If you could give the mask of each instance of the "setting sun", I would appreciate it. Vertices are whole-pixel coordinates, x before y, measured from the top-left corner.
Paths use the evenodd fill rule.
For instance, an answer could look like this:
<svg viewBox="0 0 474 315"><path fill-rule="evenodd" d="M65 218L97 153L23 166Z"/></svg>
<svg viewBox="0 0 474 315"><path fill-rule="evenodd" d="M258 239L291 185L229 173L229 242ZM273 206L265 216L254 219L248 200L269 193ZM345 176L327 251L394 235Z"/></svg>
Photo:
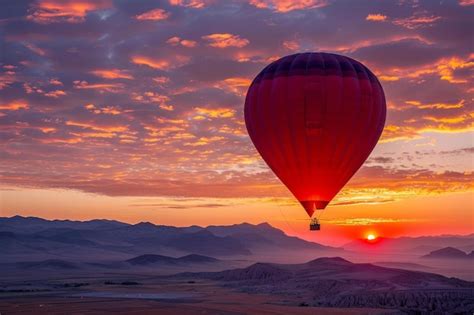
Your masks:
<svg viewBox="0 0 474 315"><path fill-rule="evenodd" d="M376 239L376 235L372 234L368 234L367 236L367 240L371 241Z"/></svg>

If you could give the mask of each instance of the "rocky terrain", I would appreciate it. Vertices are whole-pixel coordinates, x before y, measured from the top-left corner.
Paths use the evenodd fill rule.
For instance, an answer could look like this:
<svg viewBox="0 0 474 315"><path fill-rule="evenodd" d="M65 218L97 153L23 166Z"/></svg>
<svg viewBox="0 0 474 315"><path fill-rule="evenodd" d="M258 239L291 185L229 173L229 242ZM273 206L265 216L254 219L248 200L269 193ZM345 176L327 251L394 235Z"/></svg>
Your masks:
<svg viewBox="0 0 474 315"><path fill-rule="evenodd" d="M181 277L203 278L218 281L224 286L250 293L285 295L288 300L302 305L332 307L362 307L396 309L413 314L417 312L428 313L442 312L459 313L472 313L474 309L474 283L454 278L448 278L437 274L382 267L370 264L356 264L338 257L316 259L303 264L284 265L280 264L258 263L244 268L208 273L180 274Z"/></svg>

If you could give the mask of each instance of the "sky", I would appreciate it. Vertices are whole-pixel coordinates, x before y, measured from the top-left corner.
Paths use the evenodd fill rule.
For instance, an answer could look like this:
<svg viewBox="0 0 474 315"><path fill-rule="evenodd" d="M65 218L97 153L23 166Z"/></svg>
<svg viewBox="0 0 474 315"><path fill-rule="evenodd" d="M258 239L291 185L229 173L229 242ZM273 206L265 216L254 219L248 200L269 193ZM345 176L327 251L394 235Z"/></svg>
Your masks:
<svg viewBox="0 0 474 315"><path fill-rule="evenodd" d="M474 0L439 1L239 0L171 0L165 1L61 0L14 1L2 1L0 13L0 216L24 215L56 219L114 219L134 223L143 221L176 226L268 222L290 234L329 244L338 244L373 233L387 237L406 235L465 234L474 233L473 156L473 32ZM308 232L308 219L305 212L263 162L248 137L243 117L245 94L253 78L269 63L286 55L308 51L321 51L342 54L361 61L377 75L385 91L388 109L386 126L378 145L363 166L321 215L323 230L317 234Z"/></svg>

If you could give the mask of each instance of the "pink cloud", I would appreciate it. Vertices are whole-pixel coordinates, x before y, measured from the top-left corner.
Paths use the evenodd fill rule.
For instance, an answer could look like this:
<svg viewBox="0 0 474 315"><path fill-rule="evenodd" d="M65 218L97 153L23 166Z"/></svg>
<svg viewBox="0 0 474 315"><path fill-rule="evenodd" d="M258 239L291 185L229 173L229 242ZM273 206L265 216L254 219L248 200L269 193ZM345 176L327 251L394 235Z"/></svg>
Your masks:
<svg viewBox="0 0 474 315"><path fill-rule="evenodd" d="M134 79L134 77L130 74L129 74L127 70L113 69L97 69L99 70L95 70L91 71L91 73L99 77L107 79Z"/></svg>
<svg viewBox="0 0 474 315"><path fill-rule="evenodd" d="M54 98L58 98L58 97L67 95L67 93L65 91L61 90L53 90L55 91L51 91L44 94L45 96Z"/></svg>
<svg viewBox="0 0 474 315"><path fill-rule="evenodd" d="M31 20L37 23L45 24L62 22L75 23L83 22L87 14L90 12L103 9L107 9L112 7L112 2L109 0L38 0L31 5L27 19Z"/></svg>
<svg viewBox="0 0 474 315"><path fill-rule="evenodd" d="M74 88L79 89L96 89L102 92L104 91L111 92L117 92L122 89L123 89L124 85L120 83L97 83L91 84L86 81L83 81L77 80L73 82L74 86Z"/></svg>
<svg viewBox="0 0 474 315"><path fill-rule="evenodd" d="M188 7L190 8L201 9L205 7L209 4L213 2L212 0L169 0L169 2L171 5L178 6Z"/></svg>
<svg viewBox="0 0 474 315"><path fill-rule="evenodd" d="M131 58L132 63L139 65L144 65L154 69L164 70L168 70L182 66L190 61L190 57L178 55L171 56L167 59L163 58L154 58L140 55L136 55Z"/></svg>
<svg viewBox="0 0 474 315"><path fill-rule="evenodd" d="M251 0L248 2L258 8L271 9L277 12L284 13L289 12L295 10L310 9L323 7L328 4L326 0Z"/></svg>
<svg viewBox="0 0 474 315"><path fill-rule="evenodd" d="M213 47L220 48L234 47L241 48L248 45L249 44L249 40L242 38L238 35L234 35L229 33L214 33L216 34L212 34L204 36L201 38L210 42L208 45Z"/></svg>
<svg viewBox="0 0 474 315"><path fill-rule="evenodd" d="M168 39L166 42L167 43L173 46L177 46L180 45L189 48L196 47L197 43L196 41L190 40L182 39L179 37L175 36Z"/></svg>
<svg viewBox="0 0 474 315"><path fill-rule="evenodd" d="M162 9L158 8L143 13L134 17L138 20L154 21L165 20L170 16L170 13Z"/></svg>
<svg viewBox="0 0 474 315"><path fill-rule="evenodd" d="M15 110L28 109L29 107L29 106L25 101L21 100L18 100L14 101L7 103L0 104L0 110L17 111Z"/></svg>
<svg viewBox="0 0 474 315"><path fill-rule="evenodd" d="M378 14L379 13L375 14L368 14L366 18L367 22L368 21L382 22L387 20L387 16L382 14Z"/></svg>

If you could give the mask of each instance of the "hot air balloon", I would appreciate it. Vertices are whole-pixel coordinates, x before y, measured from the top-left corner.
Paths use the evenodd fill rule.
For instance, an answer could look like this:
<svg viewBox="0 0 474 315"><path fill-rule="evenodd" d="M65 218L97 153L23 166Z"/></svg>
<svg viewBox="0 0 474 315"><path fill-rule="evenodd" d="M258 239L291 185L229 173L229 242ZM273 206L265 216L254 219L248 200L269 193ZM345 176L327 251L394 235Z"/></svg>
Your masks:
<svg viewBox="0 0 474 315"><path fill-rule="evenodd" d="M287 56L273 62L263 69L252 82L247 93L245 103L245 121L248 133L257 150L270 168L301 204L311 219L316 210L323 210L362 165L375 146L383 130L386 117L386 107L383 89L375 75L364 64L345 56L328 53L300 53ZM320 228L318 220L313 218L309 228L316 231Z"/></svg>

